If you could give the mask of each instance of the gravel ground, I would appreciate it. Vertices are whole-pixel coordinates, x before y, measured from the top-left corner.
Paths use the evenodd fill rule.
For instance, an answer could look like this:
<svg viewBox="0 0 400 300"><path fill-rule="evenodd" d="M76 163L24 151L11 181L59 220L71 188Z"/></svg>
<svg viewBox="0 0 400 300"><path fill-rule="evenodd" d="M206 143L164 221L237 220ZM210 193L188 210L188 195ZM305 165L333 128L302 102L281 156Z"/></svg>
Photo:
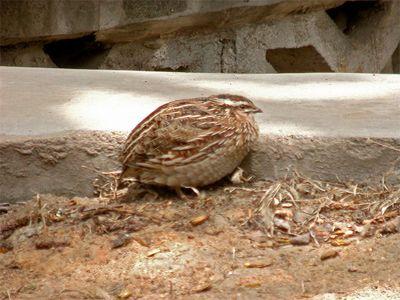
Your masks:
<svg viewBox="0 0 400 300"><path fill-rule="evenodd" d="M5 206L0 217L0 299L7 299L203 299L342 299L399 299L400 279L399 257L400 233L399 187L395 186L370 187L346 183L331 183L315 181L302 177L273 182L259 181L246 183L240 173L230 182L226 181L205 189L196 197L188 192L188 200L179 199L171 192L146 190L138 187L117 191L109 187L112 182L99 184L100 196L93 198L69 198L50 195L38 195L24 204Z"/></svg>

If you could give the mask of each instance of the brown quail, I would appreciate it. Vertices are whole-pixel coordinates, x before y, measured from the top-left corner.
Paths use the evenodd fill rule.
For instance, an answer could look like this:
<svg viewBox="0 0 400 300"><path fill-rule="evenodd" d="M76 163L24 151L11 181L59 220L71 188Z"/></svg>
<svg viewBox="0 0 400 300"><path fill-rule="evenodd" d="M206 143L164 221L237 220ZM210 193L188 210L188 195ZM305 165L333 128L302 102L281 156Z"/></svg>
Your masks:
<svg viewBox="0 0 400 300"><path fill-rule="evenodd" d="M126 141L120 158L123 168L120 180L133 177L136 181L146 184L173 187L180 193L180 187L197 187L207 185L215 182L234 171L248 153L258 137L258 128L252 114L262 112L248 99L241 96L226 94L221 94L202 98L184 99L170 102L159 107L138 124L132 131Z"/></svg>

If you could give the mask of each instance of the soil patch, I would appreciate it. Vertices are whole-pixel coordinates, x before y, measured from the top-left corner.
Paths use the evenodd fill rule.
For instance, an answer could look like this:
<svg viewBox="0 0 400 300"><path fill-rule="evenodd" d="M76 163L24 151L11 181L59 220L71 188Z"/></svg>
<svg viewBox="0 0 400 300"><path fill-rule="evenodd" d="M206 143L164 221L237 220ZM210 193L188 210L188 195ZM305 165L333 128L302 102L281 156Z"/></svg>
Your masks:
<svg viewBox="0 0 400 300"><path fill-rule="evenodd" d="M68 198L51 195L39 195L25 204L3 205L0 218L0 299L161 299L189 298L228 299L292 299L307 298L326 293L345 295L360 289L377 287L400 289L399 251L400 247L400 187L384 185L375 188L351 184L314 181L300 176L296 178L273 182L261 181L249 183L223 183L201 191L199 196L183 200L168 192L150 193L137 187L115 193L103 193L97 198Z"/></svg>

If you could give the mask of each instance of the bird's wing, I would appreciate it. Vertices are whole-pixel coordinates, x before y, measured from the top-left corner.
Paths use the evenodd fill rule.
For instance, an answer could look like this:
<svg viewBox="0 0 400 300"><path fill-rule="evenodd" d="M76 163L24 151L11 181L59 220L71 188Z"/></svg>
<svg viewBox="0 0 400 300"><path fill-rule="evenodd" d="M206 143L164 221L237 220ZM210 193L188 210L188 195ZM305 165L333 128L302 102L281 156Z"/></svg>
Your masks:
<svg viewBox="0 0 400 300"><path fill-rule="evenodd" d="M204 107L197 103L187 103L187 101L175 101L159 108L146 118L132 132L128 138L121 155L121 161L126 166L136 166L150 168L159 168L163 166L174 166L183 165L203 160L210 152L214 152L224 144L233 134L234 128L230 127L224 123L222 118L211 109Z"/></svg>

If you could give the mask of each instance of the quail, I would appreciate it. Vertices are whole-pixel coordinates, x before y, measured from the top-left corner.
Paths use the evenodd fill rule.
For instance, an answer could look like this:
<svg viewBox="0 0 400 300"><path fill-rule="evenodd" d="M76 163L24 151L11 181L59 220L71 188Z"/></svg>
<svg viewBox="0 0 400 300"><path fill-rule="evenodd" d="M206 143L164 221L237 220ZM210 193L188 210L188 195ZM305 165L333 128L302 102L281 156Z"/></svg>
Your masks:
<svg viewBox="0 0 400 300"><path fill-rule="evenodd" d="M258 127L252 115L262 111L247 98L242 96L226 94L220 94L205 97L177 100L165 104L157 108L137 125L128 136L119 159L123 166L120 179L131 178L141 183L160 186L167 186L175 189L181 195L181 187L195 188L211 184L221 179L235 170L239 165L257 140L259 132Z"/></svg>

